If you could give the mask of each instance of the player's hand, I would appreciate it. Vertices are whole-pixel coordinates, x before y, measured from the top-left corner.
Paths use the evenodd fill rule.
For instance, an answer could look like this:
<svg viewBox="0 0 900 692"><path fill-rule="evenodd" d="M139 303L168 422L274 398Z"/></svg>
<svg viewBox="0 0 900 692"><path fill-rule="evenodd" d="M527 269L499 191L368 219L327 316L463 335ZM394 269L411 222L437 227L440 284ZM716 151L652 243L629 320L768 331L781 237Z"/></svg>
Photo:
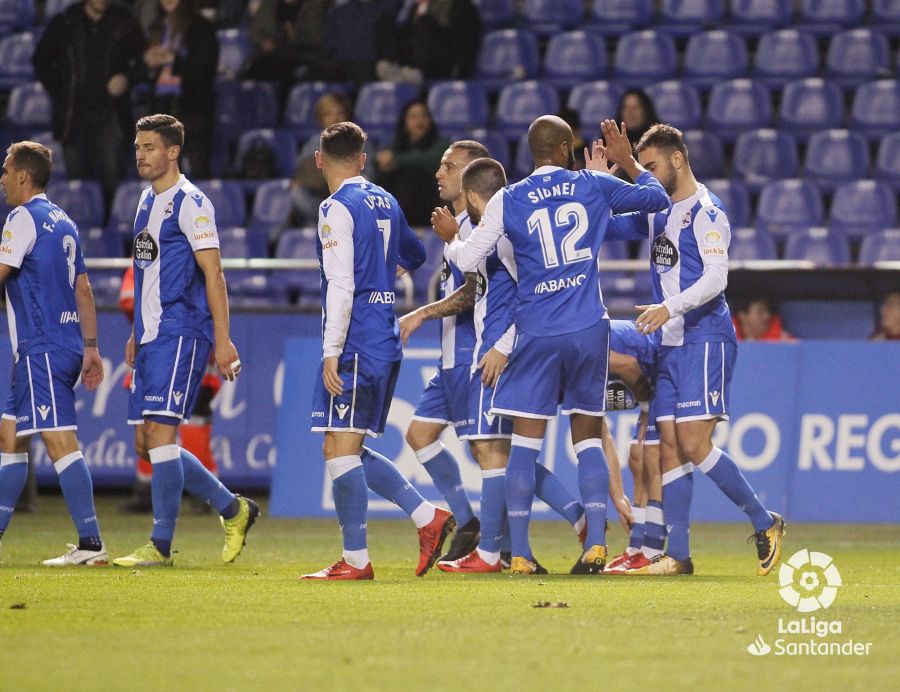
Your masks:
<svg viewBox="0 0 900 692"><path fill-rule="evenodd" d="M584 147L585 167L586 169L604 173L615 174L618 170L618 165L614 165L610 169L606 148L603 143L603 140L598 139L593 142L591 148Z"/></svg>
<svg viewBox="0 0 900 692"><path fill-rule="evenodd" d="M125 350L125 358L126 362L129 367L134 368L135 362L135 344L134 333L132 332L129 337L126 343Z"/></svg>
<svg viewBox="0 0 900 692"><path fill-rule="evenodd" d="M634 308L641 313L635 322L639 331L644 334L651 334L663 326L671 317L668 308L663 304L655 304L651 305L638 305Z"/></svg>
<svg viewBox="0 0 900 692"><path fill-rule="evenodd" d="M614 504L620 520L626 532L630 532L631 529L634 522L630 500L624 495L621 496L612 498Z"/></svg>
<svg viewBox="0 0 900 692"><path fill-rule="evenodd" d="M237 350L232 341L229 339L222 342L218 342L215 347L215 360L220 373L225 378L230 381L234 381L241 369L241 365Z"/></svg>
<svg viewBox="0 0 900 692"><path fill-rule="evenodd" d="M495 386L508 361L508 357L493 347L484 355L478 364L478 368L482 369L481 381L486 386L492 387Z"/></svg>
<svg viewBox="0 0 900 692"><path fill-rule="evenodd" d="M452 242L459 230L458 224L455 217L446 206L435 208L431 216L431 222L435 232L443 241L447 243Z"/></svg>
<svg viewBox="0 0 900 692"><path fill-rule="evenodd" d="M601 123L601 128L606 148L606 156L608 160L620 166L624 166L629 161L633 159L633 149L630 141L627 136L626 127L623 121L620 129L614 120L607 119Z"/></svg>
<svg viewBox="0 0 900 692"><path fill-rule="evenodd" d="M424 321L424 319L418 311L413 311L401 317L398 321L399 327L399 333L402 344L406 345L410 336L418 329L419 329Z"/></svg>
<svg viewBox="0 0 900 692"><path fill-rule="evenodd" d="M396 278L399 278L408 273L407 270L402 267L398 265L396 271Z"/></svg>
<svg viewBox="0 0 900 692"><path fill-rule="evenodd" d="M82 383L88 391L95 391L102 382L104 377L104 366L97 347L91 347L84 349L83 363L81 377Z"/></svg>
<svg viewBox="0 0 900 692"><path fill-rule="evenodd" d="M116 98L123 95L127 90L129 85L127 77L124 74L120 73L114 75L108 80L107 87L107 92L111 97Z"/></svg>
<svg viewBox="0 0 900 692"><path fill-rule="evenodd" d="M338 374L338 356L331 356L323 358L323 382L328 392L334 396L339 396L343 391L343 381Z"/></svg>

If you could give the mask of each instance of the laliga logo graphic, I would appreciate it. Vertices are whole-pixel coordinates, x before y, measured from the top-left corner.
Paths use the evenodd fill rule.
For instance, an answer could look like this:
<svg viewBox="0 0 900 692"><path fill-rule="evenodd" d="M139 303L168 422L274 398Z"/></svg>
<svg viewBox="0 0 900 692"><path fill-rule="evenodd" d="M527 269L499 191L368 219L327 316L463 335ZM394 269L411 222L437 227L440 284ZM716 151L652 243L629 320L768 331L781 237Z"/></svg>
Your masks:
<svg viewBox="0 0 900 692"><path fill-rule="evenodd" d="M827 609L833 602L842 583L840 574L831 557L824 553L804 549L793 554L787 562L781 565L779 573L780 588L779 593L783 599L801 613L809 613L821 609Z"/></svg>

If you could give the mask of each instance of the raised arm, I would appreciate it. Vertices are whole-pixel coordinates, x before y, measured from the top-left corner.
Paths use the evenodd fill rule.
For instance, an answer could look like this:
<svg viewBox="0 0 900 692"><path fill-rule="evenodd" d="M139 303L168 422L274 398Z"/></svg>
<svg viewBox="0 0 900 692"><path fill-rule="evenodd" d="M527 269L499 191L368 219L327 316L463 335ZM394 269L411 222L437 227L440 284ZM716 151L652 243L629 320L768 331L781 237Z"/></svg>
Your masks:
<svg viewBox="0 0 900 692"><path fill-rule="evenodd" d="M633 212L624 214L616 214L611 217L609 222L604 240L622 241L641 240L646 240L649 236L649 229L648 216L641 212Z"/></svg>

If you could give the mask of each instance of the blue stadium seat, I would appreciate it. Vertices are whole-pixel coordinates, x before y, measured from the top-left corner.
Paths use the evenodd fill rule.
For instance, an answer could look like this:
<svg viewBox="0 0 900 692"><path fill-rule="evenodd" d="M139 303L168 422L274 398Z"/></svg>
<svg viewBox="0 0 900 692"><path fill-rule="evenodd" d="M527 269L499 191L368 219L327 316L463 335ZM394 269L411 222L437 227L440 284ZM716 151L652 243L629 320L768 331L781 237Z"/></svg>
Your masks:
<svg viewBox="0 0 900 692"><path fill-rule="evenodd" d="M883 34L866 28L859 28L839 33L831 38L826 57L826 74L845 86L856 86L877 77L889 76L891 72L891 57L888 40Z"/></svg>
<svg viewBox="0 0 900 692"><path fill-rule="evenodd" d="M44 7L44 16L45 20L48 20L57 14L65 10L70 5L78 0L47 0L47 1Z"/></svg>
<svg viewBox="0 0 900 692"><path fill-rule="evenodd" d="M625 260L629 259L628 244L624 242L604 242L601 246L600 250L598 254L598 259L603 260Z"/></svg>
<svg viewBox="0 0 900 692"><path fill-rule="evenodd" d="M461 130L452 134L451 140L470 139L479 142L489 149L491 157L498 161L508 170L511 164L510 151L509 143L505 136L494 130L482 128L473 128L475 129Z"/></svg>
<svg viewBox="0 0 900 692"><path fill-rule="evenodd" d="M731 243L728 250L729 259L733 261L772 260L778 259L776 246L773 238L769 233L761 229L753 227L733 227Z"/></svg>
<svg viewBox="0 0 900 692"><path fill-rule="evenodd" d="M872 0L871 17L871 27L876 30L891 36L895 36L900 35L900 0Z"/></svg>
<svg viewBox="0 0 900 692"><path fill-rule="evenodd" d="M498 90L503 86L517 80L533 78L538 74L540 62L537 40L531 32L507 29L487 33L483 39L479 55L477 76L488 90Z"/></svg>
<svg viewBox="0 0 900 692"><path fill-rule="evenodd" d="M138 203L142 192L149 184L144 181L120 182L113 197L107 229L121 235L127 236L130 241L134 228L134 222Z"/></svg>
<svg viewBox="0 0 900 692"><path fill-rule="evenodd" d="M292 206L290 191L290 180L286 179L265 181L257 189L254 198L248 225L248 232L268 237L276 231L286 226L290 217Z"/></svg>
<svg viewBox="0 0 900 692"><path fill-rule="evenodd" d="M824 36L832 34L844 27L859 25L865 12L865 0L801 0L798 17L796 21L799 26L820 36Z"/></svg>
<svg viewBox="0 0 900 692"><path fill-rule="evenodd" d="M217 228L221 257L229 259L240 259L247 258L251 256L247 232L246 228L225 226L217 223Z"/></svg>
<svg viewBox="0 0 900 692"><path fill-rule="evenodd" d="M217 227L221 228L243 226L246 216L246 207L243 189L238 181L214 179L196 182L197 187L206 195L214 208Z"/></svg>
<svg viewBox="0 0 900 692"><path fill-rule="evenodd" d="M277 243L275 257L283 259L303 259L318 262L316 247L316 229L304 229L294 228L287 229L280 234ZM300 291L301 295L306 295L313 302L320 300L321 276L319 269L312 270L281 271L276 274L278 281L292 291Z"/></svg>
<svg viewBox="0 0 900 692"><path fill-rule="evenodd" d="M63 180L67 177L65 163L62 146L53 136L52 131L47 131L33 134L29 138L30 140L42 144L51 150L52 160L52 180Z"/></svg>
<svg viewBox="0 0 900 692"><path fill-rule="evenodd" d="M488 105L486 92L477 81L455 81L441 82L432 86L428 93L427 102L433 118L442 132L450 132L459 129L485 127L488 117Z"/></svg>
<svg viewBox="0 0 900 692"><path fill-rule="evenodd" d="M862 180L843 184L836 189L832 201L828 226L837 228L850 237L861 237L878 230L894 226L897 222L897 204L895 195L889 186L882 182L871 180Z"/></svg>
<svg viewBox="0 0 900 692"><path fill-rule="evenodd" d="M526 130L534 119L544 114L554 114L559 111L559 98L557 92L551 85L536 81L526 81L508 85L501 90L495 115L495 127L508 138L512 140L518 138L521 133Z"/></svg>
<svg viewBox="0 0 900 692"><path fill-rule="evenodd" d="M122 236L108 229L100 227L79 228L79 238L83 254L89 258L119 258L123 256L125 249Z"/></svg>
<svg viewBox="0 0 900 692"><path fill-rule="evenodd" d="M273 305L283 305L289 302L282 284L262 271L249 271L245 272L230 272L228 286L230 297L230 303L235 307L248 309L252 308L269 307Z"/></svg>
<svg viewBox="0 0 900 692"><path fill-rule="evenodd" d="M267 146L273 154L277 170L277 177L291 177L294 172L295 161L298 149L298 143L293 133L284 129L261 128L242 133L238 139L233 169L238 176L243 169L245 157L252 148L259 145ZM259 186L260 181L256 181L254 188Z"/></svg>
<svg viewBox="0 0 900 692"><path fill-rule="evenodd" d="M761 80L771 87L781 87L790 81L808 77L814 77L818 73L820 59L817 45L813 36L793 29L785 29L762 35L755 52L754 67L753 73L755 78Z"/></svg>
<svg viewBox="0 0 900 692"><path fill-rule="evenodd" d="M900 262L900 229L892 228L879 231L865 237L861 243L858 263L863 266L870 266L878 262Z"/></svg>
<svg viewBox="0 0 900 692"><path fill-rule="evenodd" d="M24 129L30 131L49 128L51 124L51 115L52 107L50 97L41 85L37 82L33 83L20 85L12 89L7 107L7 123L20 131Z"/></svg>
<svg viewBox="0 0 900 692"><path fill-rule="evenodd" d="M782 93L778 119L780 129L788 131L802 141L818 130L842 127L844 120L844 99L841 91L834 83L817 78L811 78L789 83Z"/></svg>
<svg viewBox="0 0 900 692"><path fill-rule="evenodd" d="M701 179L722 177L725 172L725 161L724 150L721 140L718 136L702 130L690 130L683 133L688 150L692 171Z"/></svg>
<svg viewBox="0 0 900 692"><path fill-rule="evenodd" d="M417 97L417 88L410 84L404 83L382 82L372 82L364 85L359 91L355 109L355 121L377 140L391 137L395 131L398 119L405 106Z"/></svg>
<svg viewBox="0 0 900 692"><path fill-rule="evenodd" d="M490 29L511 25L516 20L516 0L473 0L479 11L483 24Z"/></svg>
<svg viewBox="0 0 900 692"><path fill-rule="evenodd" d="M36 42L36 36L31 32L24 32L3 38L0 42L0 91L7 91L18 85L34 81L35 77L31 62L32 56Z"/></svg>
<svg viewBox="0 0 900 692"><path fill-rule="evenodd" d="M91 272L90 277L91 286L96 305L99 307L118 307L119 296L122 282L122 276L121 272L117 271L112 273L108 272Z"/></svg>
<svg viewBox="0 0 900 692"><path fill-rule="evenodd" d="M743 133L736 141L733 159L734 172L742 178L753 191L758 190L771 180L796 177L799 169L799 154L795 139L788 133L772 129L760 129Z"/></svg>
<svg viewBox="0 0 900 692"><path fill-rule="evenodd" d="M799 228L822 225L824 221L824 206L821 192L812 182L802 179L772 181L763 187L756 208L756 226L770 232L777 236L784 236Z"/></svg>
<svg viewBox="0 0 900 692"><path fill-rule="evenodd" d="M772 117L772 104L769 92L762 83L748 79L738 79L718 83L712 88L707 109L707 127L727 141L735 140L740 132L753 129L768 127Z"/></svg>
<svg viewBox="0 0 900 692"><path fill-rule="evenodd" d="M524 27L540 36L552 35L576 26L582 18L583 0L525 0L522 10Z"/></svg>
<svg viewBox="0 0 900 692"><path fill-rule="evenodd" d="M867 177L870 166L870 156L868 146L865 140L860 134L845 130L828 130L815 133L809 139L805 158L804 175L818 184L822 189L829 191L842 183Z"/></svg>
<svg viewBox="0 0 900 692"><path fill-rule="evenodd" d="M342 84L319 81L313 82L302 82L293 86L289 94L284 113L284 125L296 128L298 136L301 140L318 133L321 129L315 115L315 106L320 97L327 93L334 92L343 94L345 90Z"/></svg>
<svg viewBox="0 0 900 692"><path fill-rule="evenodd" d="M608 36L619 36L630 31L646 26L651 23L653 12L653 0L594 0L588 25L584 28L593 32Z"/></svg>
<svg viewBox="0 0 900 692"><path fill-rule="evenodd" d="M729 30L752 35L758 35L787 25L791 22L794 12L793 3L782 0L731 0Z"/></svg>
<svg viewBox="0 0 900 692"><path fill-rule="evenodd" d="M512 180L516 181L520 180L530 174L534 169L534 164L528 143L527 132L521 134L517 142L516 151L511 173Z"/></svg>
<svg viewBox="0 0 900 692"><path fill-rule="evenodd" d="M823 267L850 264L850 249L848 240L841 232L832 228L812 227L792 230L787 237L785 247L784 260L805 260L814 262L818 266Z"/></svg>
<svg viewBox="0 0 900 692"><path fill-rule="evenodd" d="M78 226L85 228L103 226L105 219L105 213L102 190L98 182L91 180L72 180L68 181L51 181L47 189L47 195L49 199L63 209ZM132 210L132 219L135 209L133 205Z"/></svg>
<svg viewBox="0 0 900 692"><path fill-rule="evenodd" d="M644 86L650 83L674 77L677 66L677 56L675 44L672 37L657 31L646 30L626 34L620 38L615 52L614 65L614 77L628 86Z"/></svg>
<svg viewBox="0 0 900 692"><path fill-rule="evenodd" d="M552 36L548 42L543 63L542 78L559 88L569 89L583 82L604 77L608 68L607 49L603 38L595 34L584 31L572 31Z"/></svg>
<svg viewBox="0 0 900 692"><path fill-rule="evenodd" d="M618 105L624 90L621 86L614 83L603 81L596 81L581 84L572 89L568 97L567 106L579 113L582 127L586 132L599 132L600 124L604 119L614 118L618 109Z"/></svg>
<svg viewBox="0 0 900 692"><path fill-rule="evenodd" d="M900 132L887 135L880 142L875 166L874 177L891 185L895 191L900 191Z"/></svg>
<svg viewBox="0 0 900 692"><path fill-rule="evenodd" d="M235 78L241 71L253 49L245 29L235 29L221 29L216 32L219 44L219 55L218 74L229 79Z"/></svg>
<svg viewBox="0 0 900 692"><path fill-rule="evenodd" d="M416 297L423 302L428 302L436 300L439 286L439 278L443 260L443 243L433 232L426 232L422 238L426 251L426 262L413 272L414 289Z"/></svg>
<svg viewBox="0 0 900 692"><path fill-rule="evenodd" d="M645 91L651 99L662 122L670 124L683 130L700 127L702 116L700 94L696 88L680 80L669 80L648 86Z"/></svg>
<svg viewBox="0 0 900 692"><path fill-rule="evenodd" d="M740 36L724 30L715 30L692 35L688 41L684 59L683 75L686 81L702 88L709 87L722 80L736 78L746 75L749 64L749 59L745 40Z"/></svg>
<svg viewBox="0 0 900 692"><path fill-rule="evenodd" d="M680 36L685 36L693 34L703 29L720 24L725 12L725 0L662 0L660 7L660 14L659 29Z"/></svg>
<svg viewBox="0 0 900 692"><path fill-rule="evenodd" d="M879 80L859 86L854 96L851 112L851 127L873 141L879 141L884 135L900 130L900 80Z"/></svg>
<svg viewBox="0 0 900 692"><path fill-rule="evenodd" d="M732 228L747 226L751 223L751 206L750 193L746 185L740 180L719 178L702 181L708 189L720 199Z"/></svg>
<svg viewBox="0 0 900 692"><path fill-rule="evenodd" d="M27 29L33 25L35 20L35 5L33 0L0 0L0 34L10 33Z"/></svg>
<svg viewBox="0 0 900 692"><path fill-rule="evenodd" d="M274 86L270 83L246 81L221 81L216 84L217 99L215 112L213 160L211 166L214 174L224 174L229 162L229 153L232 146L241 133L249 130L275 127L279 118L278 102Z"/></svg>

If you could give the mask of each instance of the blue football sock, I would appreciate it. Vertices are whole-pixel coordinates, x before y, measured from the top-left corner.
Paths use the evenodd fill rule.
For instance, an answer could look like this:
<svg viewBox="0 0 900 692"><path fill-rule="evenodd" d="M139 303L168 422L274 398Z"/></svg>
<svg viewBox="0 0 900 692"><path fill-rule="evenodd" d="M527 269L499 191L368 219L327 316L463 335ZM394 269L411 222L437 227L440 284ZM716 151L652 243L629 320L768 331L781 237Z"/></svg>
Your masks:
<svg viewBox="0 0 900 692"><path fill-rule="evenodd" d="M100 542L100 532L94 504L92 482L90 474L81 452L77 451L69 454L54 462L54 467L57 471L61 490L71 516L76 528L80 541L96 545Z"/></svg>
<svg viewBox="0 0 900 692"><path fill-rule="evenodd" d="M513 434L511 450L506 472L506 499L512 555L533 559L529 539L529 521L535 490L535 468L542 444L542 439L528 438Z"/></svg>
<svg viewBox="0 0 900 692"><path fill-rule="evenodd" d="M14 512L17 503L26 484L28 472L28 453L19 454L3 453L0 457L0 538L8 526Z"/></svg>
<svg viewBox="0 0 900 692"><path fill-rule="evenodd" d="M584 546L606 545L606 532L607 500L609 493L609 474L605 456L602 447L602 441L598 438L590 438L573 445L578 461L578 482L587 521L587 534Z"/></svg>
<svg viewBox="0 0 900 692"><path fill-rule="evenodd" d="M640 550L644 541L645 507L635 506L632 509L633 524L630 532L628 548L630 553L635 553Z"/></svg>
<svg viewBox="0 0 900 692"><path fill-rule="evenodd" d="M462 481L459 465L455 458L447 451L442 442L439 440L415 452L417 457L431 477L435 486L444 498L454 516L458 526L462 527L475 516Z"/></svg>
<svg viewBox="0 0 900 692"><path fill-rule="evenodd" d="M194 454L182 447L180 457L183 469L184 481L184 488L187 492L208 502L225 519L232 519L239 510L239 503L235 495L228 490L221 481L206 468Z"/></svg>
<svg viewBox="0 0 900 692"><path fill-rule="evenodd" d="M665 539L666 535L662 501L648 500L644 513L645 522L644 527L644 541L641 550L647 558L651 559L658 555L662 554L665 544Z"/></svg>
<svg viewBox="0 0 900 692"><path fill-rule="evenodd" d="M663 473L662 480L663 508L665 524L668 529L668 542L665 553L676 560L687 560L690 556L690 512L693 490L693 464L687 463L681 466Z"/></svg>
<svg viewBox="0 0 900 692"><path fill-rule="evenodd" d="M584 514L584 509L581 504L558 479L555 474L540 463L536 462L535 479L535 495L574 526Z"/></svg>
<svg viewBox="0 0 900 692"><path fill-rule="evenodd" d="M149 455L153 470L151 481L151 492L154 523L151 540L160 552L167 557L171 554L171 548L184 485L184 473L181 461L181 449L174 444L149 449Z"/></svg>
<svg viewBox="0 0 900 692"><path fill-rule="evenodd" d="M479 549L492 555L500 552L501 537L506 513L506 492L505 485L506 469L482 470L482 486Z"/></svg>
<svg viewBox="0 0 900 692"><path fill-rule="evenodd" d="M708 456L698 464L698 468L706 474L734 504L747 514L751 521L755 531L765 530L773 525L774 519L762 504L758 497L741 472L739 468L732 458L720 449L713 447Z"/></svg>
<svg viewBox="0 0 900 692"><path fill-rule="evenodd" d="M503 525L502 523L501 535L499 543L499 548L502 553L511 553L512 545L507 512L504 510Z"/></svg>
<svg viewBox="0 0 900 692"><path fill-rule="evenodd" d="M385 457L374 451L364 447L361 455L361 459L368 487L382 497L398 505L403 511L409 515L425 501L423 497L411 483L404 477L393 463Z"/></svg>
<svg viewBox="0 0 900 692"><path fill-rule="evenodd" d="M367 550L367 531L366 527L368 499L366 477L360 457L355 455L349 455L332 459L327 462L327 467L332 479L332 487L335 506L342 533L344 551L358 551Z"/></svg>

